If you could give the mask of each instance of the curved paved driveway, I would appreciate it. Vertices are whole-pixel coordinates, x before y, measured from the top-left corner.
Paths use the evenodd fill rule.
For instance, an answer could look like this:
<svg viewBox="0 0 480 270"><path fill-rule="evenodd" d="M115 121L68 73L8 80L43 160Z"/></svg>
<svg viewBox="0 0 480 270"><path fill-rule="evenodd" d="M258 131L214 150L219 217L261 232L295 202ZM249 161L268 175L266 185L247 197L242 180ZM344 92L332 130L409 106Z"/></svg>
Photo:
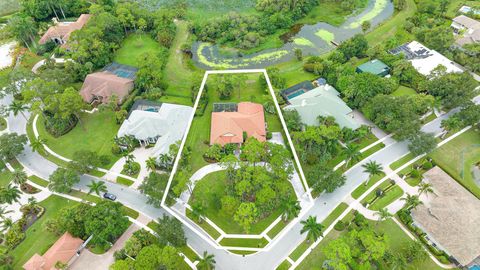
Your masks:
<svg viewBox="0 0 480 270"><path fill-rule="evenodd" d="M300 235L301 225L297 223L273 245L270 250L243 257L238 255L231 254L225 251L216 249L207 243L195 233L189 229L185 228L188 243L199 253L206 251L210 254L214 254L218 269L238 270L243 269L256 270L273 269L281 263L280 259L288 255L295 246L302 242L304 237ZM371 160L377 161L385 167L408 153L407 142L396 142L378 151L368 158L360 162L345 173L347 180L346 184L331 194L323 194L315 200L315 205L304 216L314 215L321 221L360 184L368 177L363 171L361 165ZM106 182L109 191L118 195L118 200L124 204L141 212L151 218L157 218L167 213L162 209L158 209L146 204L147 197L137 191L129 189L114 183ZM23 154L18 157L19 161L38 176L46 179L58 167L32 151L28 145ZM25 127L26 121L20 116L15 117L11 115L8 119L11 131L25 134ZM442 131L440 124L442 120L448 118L453 112L440 117L423 127L422 131L438 134ZM87 184L95 177L82 176L77 188L86 189ZM478 96L475 101L480 103L480 99Z"/></svg>

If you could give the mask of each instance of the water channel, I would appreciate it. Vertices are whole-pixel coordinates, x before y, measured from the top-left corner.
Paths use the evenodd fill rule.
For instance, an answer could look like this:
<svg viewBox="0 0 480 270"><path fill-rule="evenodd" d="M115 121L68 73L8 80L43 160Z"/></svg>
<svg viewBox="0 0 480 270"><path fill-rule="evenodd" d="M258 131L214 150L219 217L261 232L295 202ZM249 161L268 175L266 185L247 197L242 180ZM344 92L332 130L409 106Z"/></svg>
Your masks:
<svg viewBox="0 0 480 270"><path fill-rule="evenodd" d="M394 8L393 3L389 0L370 0L367 7L362 12L348 18L343 24L338 27L322 22L312 25L298 25L292 28L292 32L289 38L281 48L268 49L249 55L242 55L238 53L225 54L220 52L220 47L214 44L202 42L197 42L192 45L193 58L194 64L203 69L231 69L262 68L290 60L295 57L294 52L295 48L300 48L304 55L319 55L330 51L335 48L331 41L339 43L352 37L356 34L361 32L361 25L363 21L371 21L371 30L392 16L394 12Z"/></svg>

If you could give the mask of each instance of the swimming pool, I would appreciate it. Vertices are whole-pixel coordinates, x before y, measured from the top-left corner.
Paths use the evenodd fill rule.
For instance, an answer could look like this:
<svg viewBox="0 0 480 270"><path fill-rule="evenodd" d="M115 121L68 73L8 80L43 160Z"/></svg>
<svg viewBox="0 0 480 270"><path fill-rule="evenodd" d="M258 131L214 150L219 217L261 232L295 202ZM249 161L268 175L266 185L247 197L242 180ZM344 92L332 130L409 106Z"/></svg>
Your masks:
<svg viewBox="0 0 480 270"><path fill-rule="evenodd" d="M468 269L471 270L480 270L480 265L475 265L473 266L472 266Z"/></svg>
<svg viewBox="0 0 480 270"><path fill-rule="evenodd" d="M287 96L288 99L291 99L303 94L307 92L308 91L304 89L300 89L288 95Z"/></svg>

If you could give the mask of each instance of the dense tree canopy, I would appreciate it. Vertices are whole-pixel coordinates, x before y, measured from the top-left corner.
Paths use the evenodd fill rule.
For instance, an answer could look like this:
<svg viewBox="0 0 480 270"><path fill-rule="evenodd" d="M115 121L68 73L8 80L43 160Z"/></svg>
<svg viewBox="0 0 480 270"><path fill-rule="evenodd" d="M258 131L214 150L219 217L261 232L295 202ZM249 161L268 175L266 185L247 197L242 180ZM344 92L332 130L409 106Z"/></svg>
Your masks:
<svg viewBox="0 0 480 270"><path fill-rule="evenodd" d="M349 76L344 76L340 77L337 83L338 88L348 101L351 106L355 108L361 108L365 106L371 99L380 94L388 95L398 88L398 86L394 79L388 78L383 78L370 73L360 73Z"/></svg>
<svg viewBox="0 0 480 270"><path fill-rule="evenodd" d="M389 132L394 132L399 140L403 140L417 134L420 129L421 125L420 117L427 112L434 99L430 96L423 95L411 96L402 96L398 97L382 95L378 95L371 100L365 108L364 111L365 115L381 128Z"/></svg>
<svg viewBox="0 0 480 270"><path fill-rule="evenodd" d="M26 135L19 135L16 133L7 133L0 136L0 160L10 160L12 159L19 154L24 150L24 146L27 142L27 138Z"/></svg>

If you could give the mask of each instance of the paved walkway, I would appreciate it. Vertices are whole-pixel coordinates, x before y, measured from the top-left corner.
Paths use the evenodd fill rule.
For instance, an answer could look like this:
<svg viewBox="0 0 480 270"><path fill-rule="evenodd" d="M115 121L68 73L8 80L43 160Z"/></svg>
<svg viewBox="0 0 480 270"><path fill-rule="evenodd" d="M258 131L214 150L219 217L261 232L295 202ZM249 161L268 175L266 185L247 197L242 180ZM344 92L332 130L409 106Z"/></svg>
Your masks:
<svg viewBox="0 0 480 270"><path fill-rule="evenodd" d="M323 194L315 200L315 206L302 213L296 221L292 223L286 233L276 238L271 244L267 250L246 256L235 255L214 246L212 241L208 241L209 237L204 233L200 235L193 231L192 227L184 225L185 232L189 245L199 253L205 251L215 256L216 263L216 269L240 270L273 269L287 257L304 239L304 235L299 234L302 227L299 221L310 215L317 216L317 220L322 221L359 185L365 181L368 175L364 173L360 165L371 160L377 161L385 167L408 153L408 144L404 142L396 142L380 150L359 163L359 165L350 169L344 174L347 180L344 186L329 194ZM126 188L114 183L106 182L108 189L118 195L118 200L127 206L144 214L150 218L155 219L167 213L164 209L159 209L147 204L147 197L133 189ZM31 148L27 145L23 154L18 157L19 161L31 171L45 179L55 170L57 166L36 153L32 152ZM453 110L422 127L422 131L437 134L443 132L440 125L442 120L446 119L457 110ZM22 117L10 115L8 118L10 130L23 134L25 133L26 122ZM76 187L85 188L90 181L97 178L89 176L82 176L80 182ZM0 103L7 103L9 98L0 100ZM340 218L344 216L348 212L343 212ZM480 103L480 96L475 101Z"/></svg>

